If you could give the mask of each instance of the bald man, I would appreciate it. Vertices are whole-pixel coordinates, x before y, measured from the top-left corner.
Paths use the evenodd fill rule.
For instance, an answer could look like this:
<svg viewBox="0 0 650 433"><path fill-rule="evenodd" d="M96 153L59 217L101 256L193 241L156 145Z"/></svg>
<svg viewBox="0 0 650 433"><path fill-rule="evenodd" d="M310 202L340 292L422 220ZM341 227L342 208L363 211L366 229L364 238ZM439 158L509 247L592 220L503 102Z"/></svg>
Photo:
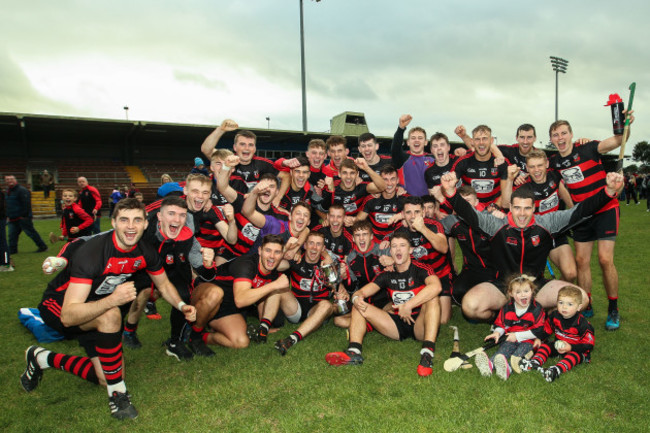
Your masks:
<svg viewBox="0 0 650 433"><path fill-rule="evenodd" d="M91 233L96 234L101 232L100 225L100 218L101 214L100 211L102 204L101 197L97 188L89 185L87 178L82 176L77 179L77 183L80 189L78 196L78 203L83 209L87 213L93 217L94 221L93 225L91 227Z"/></svg>

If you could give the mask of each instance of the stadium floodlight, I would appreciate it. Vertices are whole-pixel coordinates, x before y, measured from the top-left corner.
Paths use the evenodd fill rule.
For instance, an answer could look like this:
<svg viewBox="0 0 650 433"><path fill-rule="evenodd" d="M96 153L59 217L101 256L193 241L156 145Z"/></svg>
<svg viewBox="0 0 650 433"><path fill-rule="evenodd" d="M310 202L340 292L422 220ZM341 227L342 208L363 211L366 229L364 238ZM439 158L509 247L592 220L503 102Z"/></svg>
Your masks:
<svg viewBox="0 0 650 433"><path fill-rule="evenodd" d="M553 56L550 56L552 67L556 74L555 99L555 120L558 121L558 81L559 73L566 73L568 66L569 61L562 58L557 57Z"/></svg>
<svg viewBox="0 0 650 433"><path fill-rule="evenodd" d="M301 74L302 96L302 122L303 132L307 132L307 122L306 99L306 82L305 61L304 34L303 6L303 0L299 0L300 10L300 33L301 55ZM316 2L320 2L322 0L315 0Z"/></svg>

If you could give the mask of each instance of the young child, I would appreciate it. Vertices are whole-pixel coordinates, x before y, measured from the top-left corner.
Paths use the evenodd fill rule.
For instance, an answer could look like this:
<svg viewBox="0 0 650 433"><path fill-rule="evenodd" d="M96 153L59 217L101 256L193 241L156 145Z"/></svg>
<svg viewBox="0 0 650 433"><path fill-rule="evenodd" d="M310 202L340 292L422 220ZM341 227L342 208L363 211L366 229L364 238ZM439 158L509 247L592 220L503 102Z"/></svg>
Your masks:
<svg viewBox="0 0 650 433"><path fill-rule="evenodd" d="M541 372L547 382L553 382L561 374L567 372L580 363L590 361L590 354L595 344L594 329L587 319L579 312L583 299L581 290L573 286L565 286L558 291L557 309L550 313L544 326L544 337L547 338L554 334L555 342L552 346L548 342L541 345L535 354L530 360L522 359L519 364L522 371L527 371L535 369ZM541 368L550 356L562 356L561 360L555 365L547 369Z"/></svg>
<svg viewBox="0 0 650 433"><path fill-rule="evenodd" d="M93 222L93 217L83 210L80 205L76 203L77 199L77 191L70 189L64 189L62 193L63 210L62 214L61 227L62 236L57 236L50 232L50 241L53 243L59 240L71 240L83 236L87 236L91 235L90 227Z"/></svg>
<svg viewBox="0 0 650 433"><path fill-rule="evenodd" d="M485 337L486 341L493 338L496 342L504 333L507 337L491 359L485 352L478 353L475 362L482 376L491 376L494 369L499 379L508 380L512 370L511 364L519 374L519 361L532 351L534 340L543 336L544 332L545 311L534 299L536 288L534 281L534 277L523 274L513 278L508 282L507 291L508 302L500 311L494 323L493 332Z"/></svg>

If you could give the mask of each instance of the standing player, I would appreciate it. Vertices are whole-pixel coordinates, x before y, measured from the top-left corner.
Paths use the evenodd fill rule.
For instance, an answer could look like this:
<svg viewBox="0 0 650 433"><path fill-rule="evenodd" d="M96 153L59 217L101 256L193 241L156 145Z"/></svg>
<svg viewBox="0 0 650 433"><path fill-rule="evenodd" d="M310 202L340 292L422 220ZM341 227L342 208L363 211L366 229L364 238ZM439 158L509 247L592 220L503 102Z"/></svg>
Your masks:
<svg viewBox="0 0 650 433"><path fill-rule="evenodd" d="M592 220L573 229L573 235L576 254L578 284L591 296L592 280L590 264L594 242L598 241L598 254L604 286L609 300L608 315L605 326L607 330L617 330L620 326L620 318L618 308L618 275L614 262L614 251L619 219L619 204L617 198L613 197L610 202L597 213ZM550 167L560 172L575 204L579 203L605 189L606 174L599 156L620 147L623 136L613 136L600 142L594 141L581 145L574 145L571 125L566 120L558 120L549 127L550 140L560 153L550 159ZM590 318L593 314L590 299L589 306L584 314ZM628 113L633 123L632 113Z"/></svg>
<svg viewBox="0 0 650 433"><path fill-rule="evenodd" d="M407 137L408 153L402 149L402 145L406 128L412 120L412 115L406 114L399 117L399 125L394 135L391 147L392 165L398 169L401 169L403 179L403 183L408 194L415 196L423 196L428 193L424 179L424 174L426 170L434 164L434 157L424 152L427 143L426 132L422 127L414 127L409 130Z"/></svg>
<svg viewBox="0 0 650 433"><path fill-rule="evenodd" d="M391 157L384 155L379 155L377 152L379 148L379 145L374 134L368 132L360 135L358 139L358 149L359 155L365 159L372 170L379 174L381 173L381 169L386 165L391 163ZM362 182L371 182L372 180L366 172L360 172L359 175Z"/></svg>
<svg viewBox="0 0 650 433"><path fill-rule="evenodd" d="M474 151L458 160L451 169L456 173L456 177L461 180L463 184L470 185L476 191L479 201L486 206L493 203L502 208L501 195L501 191L506 181L507 175L505 162L495 167L495 158L492 154L493 139L491 129L485 125L478 125L472 132Z"/></svg>
<svg viewBox="0 0 650 433"><path fill-rule="evenodd" d="M412 248L408 237L402 233L395 233L390 240L390 253L394 261L394 271L381 273L371 282L355 293L352 298L353 306L349 331L349 345L345 352L327 353L326 360L330 365L359 365L363 363L362 346L369 322L376 331L394 340L403 340L410 337L422 341L421 356L417 371L420 376L432 375L432 366L435 349L435 343L440 323L440 307L437 297L441 289L439 281L431 268L420 263L411 261ZM367 298L373 296L381 290L386 290L393 304L391 313L365 302Z"/></svg>
<svg viewBox="0 0 650 433"><path fill-rule="evenodd" d="M94 383L106 384L112 416L119 419L136 418L138 414L131 402L123 379L121 334L122 322L122 309L137 297L133 281L126 281L136 272L146 270L154 283L168 302L182 312L189 321L195 321L195 309L182 301L173 285L165 275L160 258L150 246L140 241L147 225L144 206L135 199L124 199L116 205L112 219L114 230L88 240L76 252L70 264L70 277L62 286L49 284L39 308L46 324L70 338L77 338L86 351L89 357L80 357L56 353L33 345L26 352L27 369L21 377L21 384L26 391L31 392L39 385L44 369L51 368L62 369Z"/></svg>

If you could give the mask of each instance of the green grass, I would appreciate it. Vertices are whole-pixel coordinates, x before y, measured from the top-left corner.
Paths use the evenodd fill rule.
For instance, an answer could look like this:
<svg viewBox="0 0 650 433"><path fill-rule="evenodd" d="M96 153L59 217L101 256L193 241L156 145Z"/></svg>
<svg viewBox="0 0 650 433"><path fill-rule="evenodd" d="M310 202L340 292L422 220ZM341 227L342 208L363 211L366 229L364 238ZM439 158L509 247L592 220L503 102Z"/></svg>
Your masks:
<svg viewBox="0 0 650 433"><path fill-rule="evenodd" d="M345 332L330 324L292 348L285 358L272 349L272 342L289 334L296 326L286 326L271 336L269 344L238 350L216 349L217 357L181 363L166 356L161 346L169 330L169 306L159 301L163 321L143 320L138 332L145 347L135 351L126 349L126 381L140 415L136 421L117 422L109 416L105 390L65 373L47 370L40 387L29 395L22 390L18 379L24 368L24 349L36 341L17 319L18 308L37 305L49 278L40 273L40 264L47 255L30 253L36 248L29 238L21 235L20 254L15 256L16 272L0 274L0 327L3 342L0 354L0 402L0 430L13 432L46 431L209 431L276 432L289 431L368 431L579 432L647 431L649 386L645 350L648 345L646 310L647 265L650 217L643 206L623 206L619 239L615 255L620 278L622 328L613 334L605 332L606 300L596 259L594 255L594 290L596 346L591 365L578 367L552 384L545 383L539 374L513 375L509 381L480 377L476 369L447 373L441 367L451 350L452 331L445 325L439 335L433 376L420 379L415 372L420 344L414 341L394 342L372 332L364 343L364 366L331 368L324 361L325 353L346 348ZM479 345L488 331L488 324L473 325L464 321L456 308L450 324L459 326L462 350L467 351ZM77 354L84 354L74 341L46 345L53 350ZM57 227L58 221L36 221L36 228L44 235Z"/></svg>

